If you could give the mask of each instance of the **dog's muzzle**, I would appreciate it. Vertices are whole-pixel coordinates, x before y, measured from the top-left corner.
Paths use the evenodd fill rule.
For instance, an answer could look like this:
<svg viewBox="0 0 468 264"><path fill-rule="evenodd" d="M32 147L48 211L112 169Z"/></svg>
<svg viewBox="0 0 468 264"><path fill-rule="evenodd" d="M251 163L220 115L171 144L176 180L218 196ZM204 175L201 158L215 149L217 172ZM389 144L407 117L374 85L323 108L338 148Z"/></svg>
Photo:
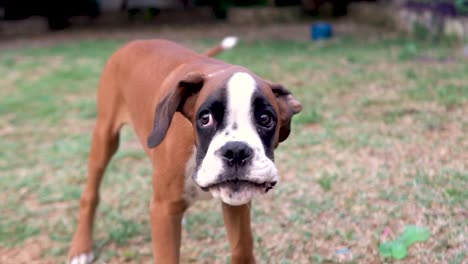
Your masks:
<svg viewBox="0 0 468 264"><path fill-rule="evenodd" d="M244 204L250 201L254 196L266 193L276 185L277 176L274 166L268 166L269 162L263 161L255 156L258 155L247 143L240 141L231 141L226 143L214 153L223 169L210 181L205 185L200 187L205 191L210 191L215 196L220 197L223 201L232 205L237 205ZM214 172L206 169L202 171L207 171Z"/></svg>

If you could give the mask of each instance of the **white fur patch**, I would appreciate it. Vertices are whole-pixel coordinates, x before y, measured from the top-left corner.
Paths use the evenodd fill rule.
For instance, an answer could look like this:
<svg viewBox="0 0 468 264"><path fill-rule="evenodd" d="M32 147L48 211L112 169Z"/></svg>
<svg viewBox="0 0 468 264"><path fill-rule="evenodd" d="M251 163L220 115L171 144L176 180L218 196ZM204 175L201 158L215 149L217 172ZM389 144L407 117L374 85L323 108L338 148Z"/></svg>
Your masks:
<svg viewBox="0 0 468 264"><path fill-rule="evenodd" d="M89 253L84 253L74 257L70 260L69 264L90 264L93 262L94 258L94 254L91 252Z"/></svg>
<svg viewBox="0 0 468 264"><path fill-rule="evenodd" d="M258 183L278 181L278 176L277 171L273 162L265 155L265 151L261 140L257 132L252 116L252 97L256 89L256 83L254 79L250 74L242 72L237 72L231 76L227 84L227 94L226 125L224 129L216 133L211 142L206 155L197 174L197 182L201 187L206 187L217 181L217 177L224 171L223 162L218 150L219 150L227 143L231 141L240 141L245 143L252 148L254 155L252 163L248 169L250 173L244 178ZM235 193L228 188L213 188L212 192L213 196L221 198L224 202L234 205L244 204L250 201L258 192L250 189Z"/></svg>

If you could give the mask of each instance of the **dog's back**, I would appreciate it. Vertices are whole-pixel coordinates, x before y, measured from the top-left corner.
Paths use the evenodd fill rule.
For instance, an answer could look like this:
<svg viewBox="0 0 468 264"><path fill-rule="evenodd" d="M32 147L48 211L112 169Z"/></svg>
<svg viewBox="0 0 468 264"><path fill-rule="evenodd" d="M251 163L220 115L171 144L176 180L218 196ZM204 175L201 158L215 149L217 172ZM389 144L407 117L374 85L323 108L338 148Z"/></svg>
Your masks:
<svg viewBox="0 0 468 264"><path fill-rule="evenodd" d="M111 124L106 125L113 131L117 131L123 124L131 121L140 141L147 151L145 142L153 121L151 115L141 115L143 109L154 109L158 99L172 88L170 84L172 80L171 76L177 76L177 71L182 68L186 71L187 67L197 68L200 63L217 66L225 63L194 52L182 46L166 40L138 40L125 45L110 57L102 72L98 93L98 121L103 120Z"/></svg>

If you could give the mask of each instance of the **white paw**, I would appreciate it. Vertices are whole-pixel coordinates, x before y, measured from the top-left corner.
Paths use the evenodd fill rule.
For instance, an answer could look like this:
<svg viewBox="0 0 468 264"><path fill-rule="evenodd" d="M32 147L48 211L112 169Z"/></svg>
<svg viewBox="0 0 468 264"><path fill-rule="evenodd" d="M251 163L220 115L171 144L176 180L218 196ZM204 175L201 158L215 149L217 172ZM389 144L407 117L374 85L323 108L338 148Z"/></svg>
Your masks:
<svg viewBox="0 0 468 264"><path fill-rule="evenodd" d="M72 257L72 259L67 263L70 264L90 264L93 262L94 256L93 252L89 252L91 253L87 253L81 254L77 256Z"/></svg>

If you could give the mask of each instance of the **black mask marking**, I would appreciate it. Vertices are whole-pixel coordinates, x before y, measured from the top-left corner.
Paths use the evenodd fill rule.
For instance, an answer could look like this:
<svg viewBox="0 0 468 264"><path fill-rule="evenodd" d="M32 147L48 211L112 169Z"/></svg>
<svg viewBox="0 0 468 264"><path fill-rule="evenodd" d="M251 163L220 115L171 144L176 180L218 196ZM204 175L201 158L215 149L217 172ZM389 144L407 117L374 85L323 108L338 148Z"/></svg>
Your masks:
<svg viewBox="0 0 468 264"><path fill-rule="evenodd" d="M211 141L217 131L224 129L226 125L225 118L225 113L227 105L227 92L226 88L222 88L217 90L216 92L209 96L205 102L200 106L196 115L196 126L198 137L198 141L196 161L197 167L195 171L197 171L202 162L205 157L209 147ZM212 114L214 121L214 125L210 127L202 127L200 123L200 119L203 114L207 112L207 111Z"/></svg>
<svg viewBox="0 0 468 264"><path fill-rule="evenodd" d="M270 160L274 161L274 141L277 123L278 118L276 113L273 107L266 98L261 92L260 89L256 89L252 97L253 111L252 118L265 150L266 155ZM272 120L271 126L269 127L262 126L260 122L263 114L269 115Z"/></svg>

